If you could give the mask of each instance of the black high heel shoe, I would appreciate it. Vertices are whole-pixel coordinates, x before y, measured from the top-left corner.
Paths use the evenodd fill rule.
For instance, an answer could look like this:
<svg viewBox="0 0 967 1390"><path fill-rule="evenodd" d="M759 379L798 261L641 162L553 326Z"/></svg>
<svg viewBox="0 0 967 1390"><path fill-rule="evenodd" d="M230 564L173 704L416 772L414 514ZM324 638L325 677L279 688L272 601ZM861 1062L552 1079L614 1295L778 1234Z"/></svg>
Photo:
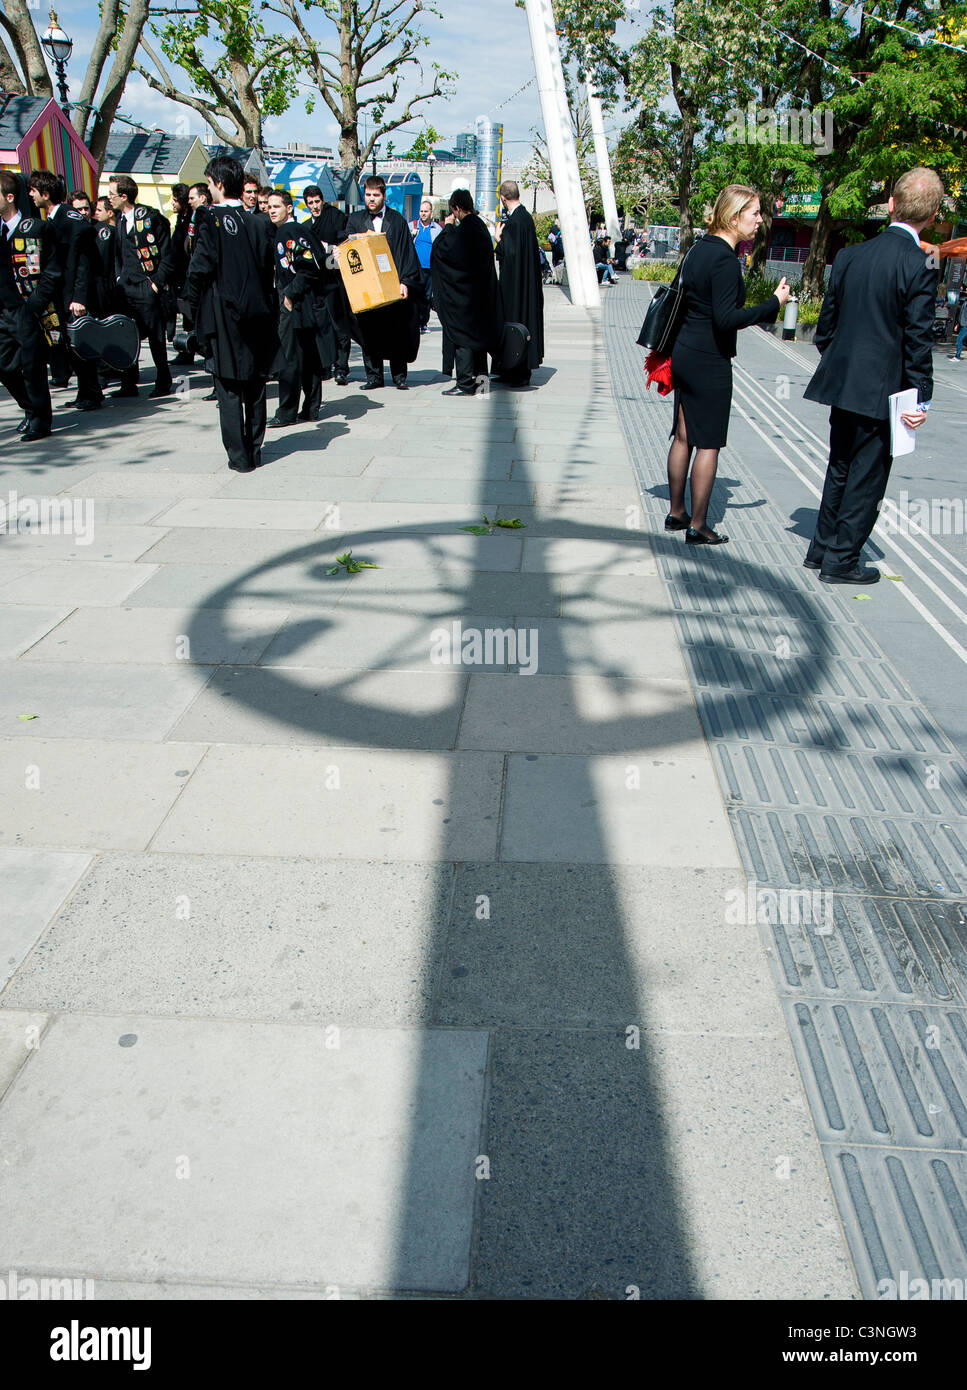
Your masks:
<svg viewBox="0 0 967 1390"><path fill-rule="evenodd" d="M701 530L697 530L689 526L685 538L686 544L699 545L707 544L714 545L726 543L730 540L727 535L717 533L710 529L708 534Z"/></svg>
<svg viewBox="0 0 967 1390"><path fill-rule="evenodd" d="M685 530L690 526L691 518L686 512L684 518L679 518L669 513L666 517L664 523L664 530L672 532Z"/></svg>

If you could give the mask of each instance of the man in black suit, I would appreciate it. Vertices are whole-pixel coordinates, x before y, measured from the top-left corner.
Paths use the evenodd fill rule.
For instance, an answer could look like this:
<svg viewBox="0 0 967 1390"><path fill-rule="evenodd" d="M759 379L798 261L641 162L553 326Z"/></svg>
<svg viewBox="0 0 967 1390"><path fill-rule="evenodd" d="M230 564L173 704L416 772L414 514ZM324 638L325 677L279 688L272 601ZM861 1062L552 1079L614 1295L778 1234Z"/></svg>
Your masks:
<svg viewBox="0 0 967 1390"><path fill-rule="evenodd" d="M348 303L340 275L331 253L344 235L348 215L334 205L325 204L319 185L307 185L302 194L310 216L310 229L322 251L323 276L316 302L319 350L323 368L323 380L333 373L329 363L333 364L336 385L346 385L348 381L351 339Z"/></svg>
<svg viewBox="0 0 967 1390"><path fill-rule="evenodd" d="M150 398L169 396L172 390L172 378L167 356L164 290L171 275L173 258L169 219L157 209L137 203L138 185L129 175L112 174L109 179L109 197L116 219L117 284L123 311L135 321L142 339L147 338L156 370L156 382ZM122 372L122 385L116 397L138 396L139 364Z"/></svg>
<svg viewBox="0 0 967 1390"><path fill-rule="evenodd" d="M340 242L357 233L378 232L386 236L400 281L401 302L353 316L353 333L361 345L367 376L362 389L372 389L383 386L383 360L388 357L394 385L401 390L407 390L407 365L415 360L420 347L419 315L422 299L423 275L407 223L399 213L385 205L385 181L379 176L370 176L365 181L364 194L367 209L350 214Z"/></svg>
<svg viewBox="0 0 967 1390"><path fill-rule="evenodd" d="M899 178L889 202L891 224L873 240L841 250L835 259L814 338L822 359L804 394L805 398L830 405L830 454L815 534L803 563L827 583L871 584L879 580L879 569L859 565L859 555L875 524L892 465L889 396L905 388L917 390L917 409L901 417L914 430L924 423L932 394L932 328L938 270L920 246L920 232L934 220L945 189L934 171L917 167Z"/></svg>
<svg viewBox="0 0 967 1390"><path fill-rule="evenodd" d="M37 210L45 213L47 225L54 231L62 277L60 307L62 313L66 310L65 321L90 315L96 319L100 314L100 261L94 228L89 218L66 205L65 183L60 175L48 170L33 170L28 178L28 192ZM70 352L68 360L77 377L77 394L71 405L85 412L101 409L103 394L95 363Z"/></svg>

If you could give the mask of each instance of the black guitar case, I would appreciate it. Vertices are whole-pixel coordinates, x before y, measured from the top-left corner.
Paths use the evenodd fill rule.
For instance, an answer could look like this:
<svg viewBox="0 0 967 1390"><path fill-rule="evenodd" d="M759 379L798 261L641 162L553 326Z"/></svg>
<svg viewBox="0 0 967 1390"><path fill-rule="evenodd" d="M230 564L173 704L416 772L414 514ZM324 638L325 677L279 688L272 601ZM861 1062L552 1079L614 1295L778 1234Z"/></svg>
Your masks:
<svg viewBox="0 0 967 1390"><path fill-rule="evenodd" d="M501 370L512 370L520 364L527 350L527 346L531 338L531 334L525 325L513 322L506 322L504 328L499 359Z"/></svg>
<svg viewBox="0 0 967 1390"><path fill-rule="evenodd" d="M97 319L90 315L85 315L69 323L67 330L72 346L79 356L88 361L101 360L115 371L133 367L138 361L140 349L140 338L137 326L133 320L123 315L113 315L103 319Z"/></svg>

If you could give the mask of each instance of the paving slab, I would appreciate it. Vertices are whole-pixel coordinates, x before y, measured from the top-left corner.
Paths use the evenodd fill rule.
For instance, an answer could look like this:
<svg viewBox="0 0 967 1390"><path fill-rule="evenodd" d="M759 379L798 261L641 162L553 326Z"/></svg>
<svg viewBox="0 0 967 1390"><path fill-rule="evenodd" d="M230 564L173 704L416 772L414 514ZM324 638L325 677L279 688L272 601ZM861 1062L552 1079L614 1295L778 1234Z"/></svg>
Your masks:
<svg viewBox="0 0 967 1390"><path fill-rule="evenodd" d="M0 1140L7 1164L0 1196L0 1261L4 1268L50 1267L112 1279L309 1284L329 1283L458 1292L467 1282L487 1043L486 1034L467 1030L331 1029L245 1023L176 1021L129 1016L58 1018L30 1065L30 1086L15 1083L0 1110ZM285 1155L286 1181L279 1183L280 1153Z"/></svg>
<svg viewBox="0 0 967 1390"><path fill-rule="evenodd" d="M24 605L16 607L0 607L0 660L14 658L25 652L66 618L73 611L70 605L48 607Z"/></svg>
<svg viewBox="0 0 967 1390"><path fill-rule="evenodd" d="M276 557L252 561L247 554L232 563L167 563L151 566L154 572L149 580L128 596L124 605L132 607L193 608L199 610L239 607L244 610L308 607L314 610L329 607L345 597L346 587L326 580L324 557L321 552L317 561L275 564ZM322 546L315 538L312 544Z"/></svg>
<svg viewBox="0 0 967 1390"><path fill-rule="evenodd" d="M322 502L326 508L341 502L363 502L374 498L379 486L379 480L355 476L296 473L281 477L277 471L268 473L264 467L253 474L230 473L217 496L239 496L248 499L268 498L272 500Z"/></svg>
<svg viewBox="0 0 967 1390"><path fill-rule="evenodd" d="M508 628L512 621L506 616L460 614L460 639L454 644L452 626L426 615L360 609L347 601L322 618L293 616L272 640L259 661L262 666L311 668L427 671L459 665L462 670L463 633L472 628ZM506 670L505 652L491 651L492 660L488 666L484 650L484 664L474 664L472 670Z"/></svg>
<svg viewBox="0 0 967 1390"><path fill-rule="evenodd" d="M431 503L452 503L471 506L490 516L500 503L514 504L531 502L534 494L534 484L524 481L511 482L489 477L484 488L472 479L436 479L431 481L419 479L374 478L370 480L376 485L375 499L380 502Z"/></svg>
<svg viewBox="0 0 967 1390"><path fill-rule="evenodd" d="M64 490L71 496L126 499L163 499L179 496L214 495L224 484L224 477L214 473L209 477L200 476L195 472L180 472L158 468L151 459L140 465L135 464L123 469L101 469Z"/></svg>
<svg viewBox="0 0 967 1390"><path fill-rule="evenodd" d="M150 848L156 851L214 854L297 855L333 859L375 859L420 861L482 859L495 857L502 767L499 755L475 753L424 753L415 763L411 754L397 750L220 747L213 747Z"/></svg>
<svg viewBox="0 0 967 1390"><path fill-rule="evenodd" d="M33 1057L40 1045L49 1020L46 1014L11 1010L4 1008L0 1010L0 1101L18 1073Z"/></svg>
<svg viewBox="0 0 967 1390"><path fill-rule="evenodd" d="M513 754L508 757L500 853L501 861L603 863L655 866L674 864L684 867L735 868L740 862L707 750L678 749L671 751L660 745L629 750L621 755L589 757L557 754Z"/></svg>
<svg viewBox="0 0 967 1390"><path fill-rule="evenodd" d="M629 1048L625 1027L576 1031L502 1030L495 1035L485 1143L492 1176L481 1192L480 1233L474 1270L479 1294L516 1299L607 1297L618 1299L843 1299L857 1296L853 1274L839 1240L837 1218L787 1040L641 1031L638 1048Z"/></svg>
<svg viewBox="0 0 967 1390"><path fill-rule="evenodd" d="M228 623L214 610L183 608L178 609L126 608L102 610L78 609L25 654L25 661L208 665L256 662L292 611L288 608L253 610L235 607Z"/></svg>
<svg viewBox="0 0 967 1390"><path fill-rule="evenodd" d="M9 739L31 739L39 734L46 738L102 738L108 740L163 738L210 678L210 670L181 662L179 667L139 667L111 662L53 662L38 660L0 663L0 726ZM30 721L20 720L21 713L37 716Z"/></svg>
<svg viewBox="0 0 967 1390"><path fill-rule="evenodd" d="M38 605L50 605L67 603L110 607L122 602L154 573L155 565L78 559L51 561L33 568L30 572L3 585L2 594L4 603Z"/></svg>
<svg viewBox="0 0 967 1390"><path fill-rule="evenodd" d="M305 532L313 530L323 522L326 508L322 502L284 501L220 496L216 498L185 498L175 503L157 520L159 525L190 528L246 528Z"/></svg>
<svg viewBox="0 0 967 1390"><path fill-rule="evenodd" d="M3 1008L42 1008L55 1012L124 1013L175 1017L253 1019L329 1025L415 1026L428 1022L444 945L453 870L447 865L155 854L106 854L98 857L3 996ZM57 904L34 913L33 936L42 934ZM17 853L43 866L39 852L0 851L0 867ZM61 856L74 862L78 878L88 864L78 856Z"/></svg>
<svg viewBox="0 0 967 1390"><path fill-rule="evenodd" d="M33 737L0 739L0 845L8 847L65 848L75 850L144 849L205 752L202 746L109 740L44 739Z"/></svg>
<svg viewBox="0 0 967 1390"><path fill-rule="evenodd" d="M3 883L3 912L0 918L0 989L8 981L32 949L48 924L91 862L91 855L62 853L27 849L0 848L0 873Z"/></svg>
<svg viewBox="0 0 967 1390"><path fill-rule="evenodd" d="M588 538L525 538L521 567L523 571L574 573L584 571L606 572L612 575L657 575L656 563L649 541L643 536L627 533L627 539L596 540Z"/></svg>
<svg viewBox="0 0 967 1390"><path fill-rule="evenodd" d="M146 563L188 565L196 562L198 556L204 556L206 565L223 565L236 571L267 563L289 563L295 556L304 563L310 563L316 555L323 559L327 545L338 541L340 533L327 530L320 532L308 527L299 530L283 529L235 528L179 526L164 532L157 531L154 544L143 558ZM324 515L322 503L311 504L312 510Z"/></svg>
<svg viewBox="0 0 967 1390"><path fill-rule="evenodd" d="M447 749L454 748L467 676L446 668L418 672L347 670L330 672L316 669L227 666L219 667L180 720L172 726L168 736L177 741L246 745L272 744L334 747L354 744L417 749Z"/></svg>

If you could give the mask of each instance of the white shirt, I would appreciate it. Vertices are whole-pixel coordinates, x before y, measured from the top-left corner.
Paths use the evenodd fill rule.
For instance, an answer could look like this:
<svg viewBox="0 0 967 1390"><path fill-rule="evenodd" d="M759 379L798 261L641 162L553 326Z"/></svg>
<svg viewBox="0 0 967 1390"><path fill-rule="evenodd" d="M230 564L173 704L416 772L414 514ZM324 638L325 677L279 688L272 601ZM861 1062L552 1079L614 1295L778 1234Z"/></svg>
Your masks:
<svg viewBox="0 0 967 1390"><path fill-rule="evenodd" d="M134 226L135 212L135 207L124 211L124 217L127 233L131 234Z"/></svg>
<svg viewBox="0 0 967 1390"><path fill-rule="evenodd" d="M5 229L5 236L9 239L14 236L16 228L22 219L22 215L18 210L10 220L4 223Z"/></svg>
<svg viewBox="0 0 967 1390"><path fill-rule="evenodd" d="M384 210L376 214L372 214L373 228L377 233L381 233L385 207Z"/></svg>
<svg viewBox="0 0 967 1390"><path fill-rule="evenodd" d="M919 248L920 244L920 236L913 226L904 222L894 221L889 224L890 227L896 227L907 231L913 239Z"/></svg>

